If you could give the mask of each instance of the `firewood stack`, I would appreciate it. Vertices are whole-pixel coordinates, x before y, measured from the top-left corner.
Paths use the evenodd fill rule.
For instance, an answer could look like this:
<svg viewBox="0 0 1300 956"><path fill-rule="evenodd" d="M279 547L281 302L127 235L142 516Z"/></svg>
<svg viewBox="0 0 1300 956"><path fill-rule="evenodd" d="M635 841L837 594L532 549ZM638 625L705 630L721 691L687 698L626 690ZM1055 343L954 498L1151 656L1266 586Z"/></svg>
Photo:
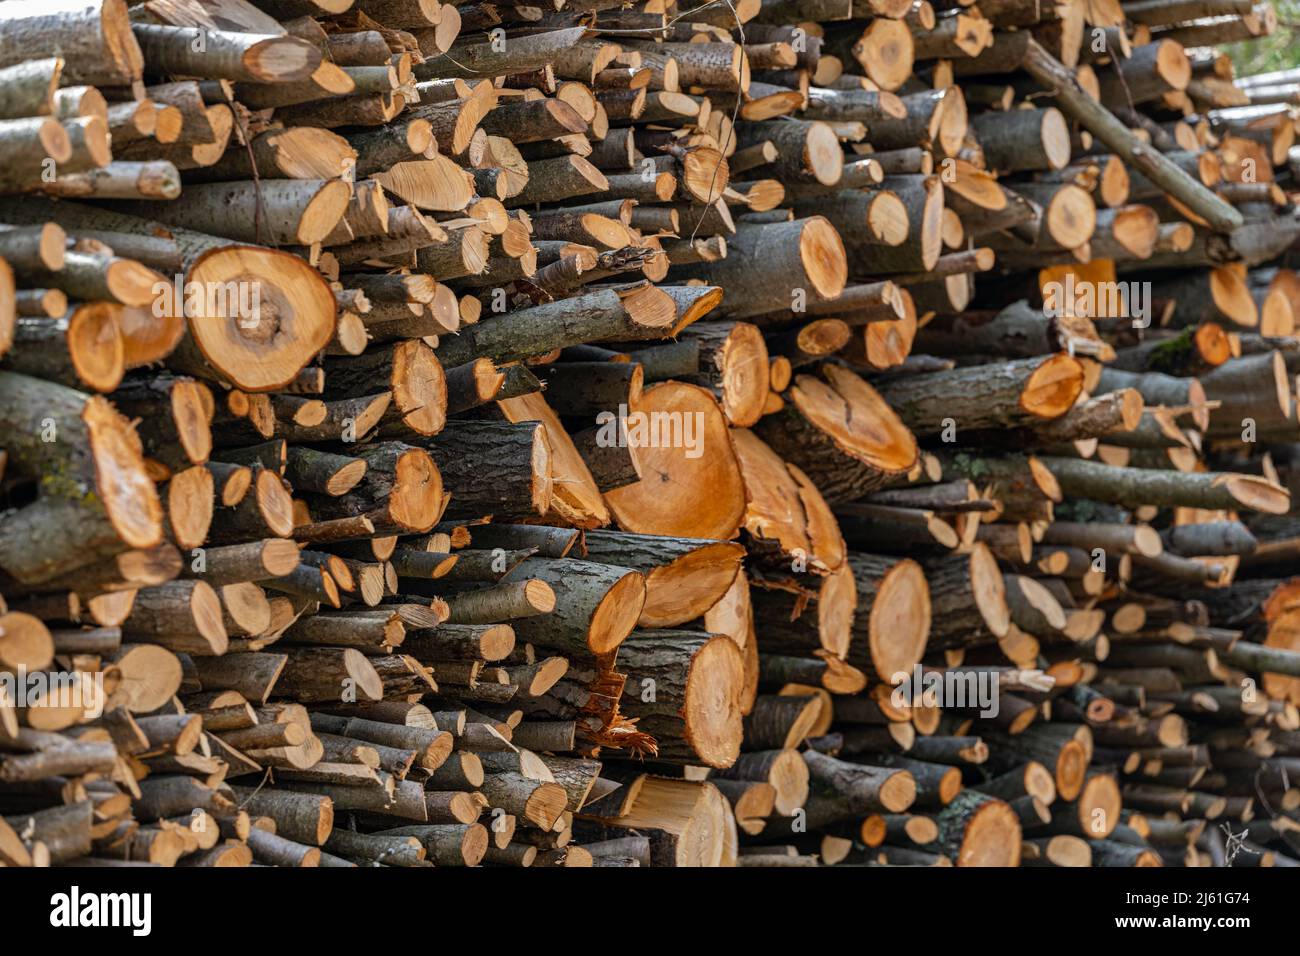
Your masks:
<svg viewBox="0 0 1300 956"><path fill-rule="evenodd" d="M0 0L0 751L0 866L1300 865L1300 524L1291 497L1300 487L1300 282L1285 257L1300 235L1294 79L1240 80L1214 45L1268 34L1276 15L1248 0L887 0L571 1L544 6L393 0Z"/></svg>

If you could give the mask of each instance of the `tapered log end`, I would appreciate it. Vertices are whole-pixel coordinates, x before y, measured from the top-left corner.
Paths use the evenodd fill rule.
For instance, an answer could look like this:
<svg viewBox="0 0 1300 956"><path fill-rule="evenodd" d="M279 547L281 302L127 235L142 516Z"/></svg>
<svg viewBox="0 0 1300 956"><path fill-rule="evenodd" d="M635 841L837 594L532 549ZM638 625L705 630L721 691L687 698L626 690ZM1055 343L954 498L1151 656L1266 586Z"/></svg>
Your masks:
<svg viewBox="0 0 1300 956"><path fill-rule="evenodd" d="M1290 509L1290 491L1265 478L1247 475L1232 474L1225 476L1224 480L1232 496L1242 507L1268 514L1286 514Z"/></svg>
<svg viewBox="0 0 1300 956"><path fill-rule="evenodd" d="M341 180L329 180L322 183L319 189L304 203L296 227L296 241L304 246L324 240L338 225L347 209L352 193L349 184Z"/></svg>
<svg viewBox="0 0 1300 956"><path fill-rule="evenodd" d="M367 463L360 459L354 459L343 465L330 475L324 485L325 492L332 496L341 496L356 486L363 478L367 470Z"/></svg>
<svg viewBox="0 0 1300 956"><path fill-rule="evenodd" d="M765 443L748 429L735 429L731 434L745 484L747 502L744 520L744 528L757 539L775 541L784 553L793 553L797 548L808 554L811 550L802 512L795 505L798 493L785 462Z"/></svg>
<svg viewBox="0 0 1300 956"><path fill-rule="evenodd" d="M586 528L601 527L609 522L610 513L590 471L566 429L540 392L535 392L497 402L498 406L508 420L513 422L538 421L543 424L550 451L551 471L551 515L563 524Z"/></svg>
<svg viewBox="0 0 1300 956"><path fill-rule="evenodd" d="M1214 269L1210 274L1209 283L1211 297L1218 311L1237 325L1248 328L1258 327L1259 319L1258 310L1253 296L1243 274L1236 269L1226 266Z"/></svg>
<svg viewBox="0 0 1300 956"><path fill-rule="evenodd" d="M795 385L789 393L796 407L816 426L831 437L846 454L889 475L906 473L915 464L919 453L915 437L875 389L863 379L840 366L828 365L823 368L826 382L806 376L797 376Z"/></svg>
<svg viewBox="0 0 1300 956"><path fill-rule="evenodd" d="M197 632L208 642L216 655L224 653L228 644L228 635L223 621L221 600L216 591L204 581L197 581L190 594L189 606Z"/></svg>
<svg viewBox="0 0 1300 956"><path fill-rule="evenodd" d="M693 549L670 563L651 570L646 578L646 600L637 625L646 628L675 627L701 616L721 600L735 580L745 551L738 543L718 542Z"/></svg>
<svg viewBox="0 0 1300 956"><path fill-rule="evenodd" d="M1029 456L1028 461L1028 467L1037 489L1052 502L1058 503L1063 500L1063 493L1055 476L1047 466L1035 456Z"/></svg>
<svg viewBox="0 0 1300 956"><path fill-rule="evenodd" d="M634 628L645 606L647 590L645 576L638 572L630 571L609 588L592 615L587 634L587 644L595 655L605 654L617 648Z"/></svg>
<svg viewBox="0 0 1300 956"><path fill-rule="evenodd" d="M123 542L131 548L151 548L162 542L162 508L155 488L146 471L140 440L129 423L105 399L95 396L88 400L82 413L89 434L91 453L95 468L96 491L112 526Z"/></svg>
<svg viewBox="0 0 1300 956"><path fill-rule="evenodd" d="M353 685L359 693L358 698L376 701L383 699L383 682L379 674L367 658L358 651L347 647L343 652L344 667Z"/></svg>
<svg viewBox="0 0 1300 956"><path fill-rule="evenodd" d="M1061 416L1072 407L1082 391L1084 383L1084 368L1080 362L1067 354L1061 353L1046 358L1030 375L1021 393L1019 403L1022 411L1040 418L1049 419Z"/></svg>
<svg viewBox="0 0 1300 956"><path fill-rule="evenodd" d="M796 465L785 463L786 469L798 488L798 496L802 507L805 531L811 548L808 552L810 558L833 570L838 569L844 562L847 549L837 521L833 512L813 482Z"/></svg>
<svg viewBox="0 0 1300 956"><path fill-rule="evenodd" d="M1004 579L992 551L983 542L977 542L972 549L969 560L972 592L985 624L996 637L1003 637L1010 631L1011 621L1006 596Z"/></svg>
<svg viewBox="0 0 1300 956"><path fill-rule="evenodd" d="M272 83L296 82L307 79L322 63L322 53L317 47L305 40L289 36L278 36L266 39L251 46L244 54L244 65L263 82Z"/></svg>

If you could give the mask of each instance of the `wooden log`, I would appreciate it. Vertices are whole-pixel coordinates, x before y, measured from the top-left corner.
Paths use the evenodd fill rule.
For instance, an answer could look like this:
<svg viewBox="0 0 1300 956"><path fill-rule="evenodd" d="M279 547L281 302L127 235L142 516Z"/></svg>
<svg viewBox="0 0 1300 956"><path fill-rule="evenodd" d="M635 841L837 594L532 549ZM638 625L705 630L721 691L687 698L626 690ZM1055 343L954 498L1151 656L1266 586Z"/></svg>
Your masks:
<svg viewBox="0 0 1300 956"><path fill-rule="evenodd" d="M1029 74L1056 93L1058 106L1082 124L1137 170L1156 182L1220 231L1227 232L1241 226L1244 220L1237 210L1216 197L1162 155L1139 142L1103 107L1085 93L1074 76L1032 39L1028 44L1022 65Z"/></svg>
<svg viewBox="0 0 1300 956"><path fill-rule="evenodd" d="M758 433L779 455L801 467L831 503L855 498L884 484L890 477L908 471L916 461L915 438L874 388L847 370L825 365L822 370L825 380L805 375L798 375L789 393L790 402L782 413L761 420Z"/></svg>
<svg viewBox="0 0 1300 956"><path fill-rule="evenodd" d="M619 706L656 737L658 759L675 762L702 763L707 766L726 767L736 760L743 731L740 710L743 663L740 650L726 637L691 631L637 631L621 646L620 665L630 677Z"/></svg>

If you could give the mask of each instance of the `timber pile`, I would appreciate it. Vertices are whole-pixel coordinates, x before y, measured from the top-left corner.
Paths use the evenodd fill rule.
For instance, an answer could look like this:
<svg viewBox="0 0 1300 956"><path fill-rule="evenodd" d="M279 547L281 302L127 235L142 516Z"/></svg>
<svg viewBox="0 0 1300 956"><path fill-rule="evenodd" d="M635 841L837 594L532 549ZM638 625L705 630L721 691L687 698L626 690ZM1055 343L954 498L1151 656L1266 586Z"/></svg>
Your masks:
<svg viewBox="0 0 1300 956"><path fill-rule="evenodd" d="M1275 15L1245 0L739 0L686 9L661 0L443 4L435 0L2 0L0 11L0 728L0 865L570 866L707 865L1298 865L1300 787L1300 523L1290 501L1300 486L1300 281L1288 267L1300 181L1288 77L1241 83L1213 45L1268 33ZM950 689L994 687L995 709Z"/></svg>

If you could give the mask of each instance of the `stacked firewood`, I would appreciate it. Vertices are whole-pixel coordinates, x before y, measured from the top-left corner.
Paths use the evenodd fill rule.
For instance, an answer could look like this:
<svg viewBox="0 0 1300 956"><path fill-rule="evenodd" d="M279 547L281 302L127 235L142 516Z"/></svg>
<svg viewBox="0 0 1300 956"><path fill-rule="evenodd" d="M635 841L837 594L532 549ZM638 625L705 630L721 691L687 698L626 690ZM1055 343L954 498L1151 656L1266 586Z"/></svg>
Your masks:
<svg viewBox="0 0 1300 956"><path fill-rule="evenodd" d="M0 865L362 866L927 865L1300 865L1300 559L1299 280L1285 258L1300 234L1290 75L1240 80L1215 45L1270 33L1274 12L1245 0L729 0L696 6L596 0L535 5L395 0L0 0Z"/></svg>

